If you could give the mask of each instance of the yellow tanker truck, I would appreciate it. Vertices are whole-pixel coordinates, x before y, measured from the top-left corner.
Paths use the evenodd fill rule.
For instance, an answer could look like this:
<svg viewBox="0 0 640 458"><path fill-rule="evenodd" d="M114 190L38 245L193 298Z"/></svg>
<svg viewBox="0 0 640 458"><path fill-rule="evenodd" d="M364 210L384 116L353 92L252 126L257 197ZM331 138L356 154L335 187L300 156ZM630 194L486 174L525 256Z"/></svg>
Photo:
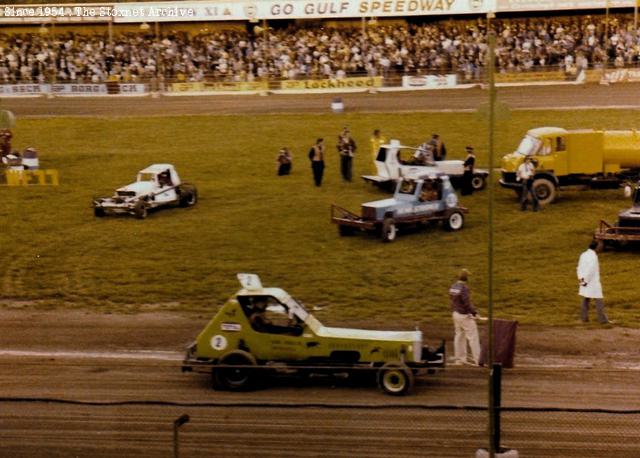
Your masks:
<svg viewBox="0 0 640 458"><path fill-rule="evenodd" d="M625 180L637 178L640 172L640 132L634 130L614 131L592 130L567 130L555 127L540 127L528 131L515 152L505 155L502 159L501 186L515 190L519 196L521 189L521 185L516 178L517 169L527 156L533 157L537 163L533 187L540 204L552 203L557 197L559 188L567 186L585 186L593 188L604 188L617 187Z"/></svg>

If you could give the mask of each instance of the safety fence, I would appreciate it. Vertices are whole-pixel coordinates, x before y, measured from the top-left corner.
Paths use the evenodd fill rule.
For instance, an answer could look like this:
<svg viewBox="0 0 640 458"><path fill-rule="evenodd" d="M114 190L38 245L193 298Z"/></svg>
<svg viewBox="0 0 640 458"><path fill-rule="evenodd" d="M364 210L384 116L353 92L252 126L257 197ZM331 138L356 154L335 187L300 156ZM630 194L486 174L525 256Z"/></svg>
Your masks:
<svg viewBox="0 0 640 458"><path fill-rule="evenodd" d="M39 456L44 449L52 456L121 456L168 456L178 440L181 456L211 456L234 457L259 456L411 457L473 457L479 449L488 448L488 413L485 407L470 406L401 404L390 402L375 405L341 404L208 403L138 402L95 403L39 399L3 399L0 435L0 456ZM640 411L584 409L508 407L502 409L502 447L513 450L526 457L640 457ZM172 433L173 423L180 415L182 419L179 435Z"/></svg>
<svg viewBox="0 0 640 458"><path fill-rule="evenodd" d="M145 96L161 94L168 96L209 95L300 94L319 92L324 93L373 92L468 88L483 84L487 81L483 71L468 74L456 72L423 74L391 71L381 76L353 75L337 78L262 79L247 81L213 78L195 81L173 78L152 78L126 83L114 81L104 82L74 82L54 81L41 83L25 82L18 82L10 84L0 84L0 97L32 97L45 96L49 97L82 96ZM636 67L610 69L594 68L577 72L568 72L557 67L548 67L537 71L515 72L502 72L495 75L496 86L551 84L614 83L640 82L640 70Z"/></svg>

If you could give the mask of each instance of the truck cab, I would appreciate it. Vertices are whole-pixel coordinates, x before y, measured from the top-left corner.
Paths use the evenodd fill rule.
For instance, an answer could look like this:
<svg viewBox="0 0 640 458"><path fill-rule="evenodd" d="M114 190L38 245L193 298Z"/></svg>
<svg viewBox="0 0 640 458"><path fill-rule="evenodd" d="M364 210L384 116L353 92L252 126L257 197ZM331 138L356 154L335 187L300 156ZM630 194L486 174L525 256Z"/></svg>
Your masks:
<svg viewBox="0 0 640 458"><path fill-rule="evenodd" d="M537 162L533 186L534 191L541 204L547 204L556 200L558 188L569 186L578 186L584 188L616 188L622 183L632 177L638 177L640 172L640 132L633 130L608 131L585 129L569 131L558 127L542 127L528 130L515 152L505 155L502 160L502 176L500 182L501 186L513 189L520 195L522 184L517 181L517 169L526 157L532 157Z"/></svg>

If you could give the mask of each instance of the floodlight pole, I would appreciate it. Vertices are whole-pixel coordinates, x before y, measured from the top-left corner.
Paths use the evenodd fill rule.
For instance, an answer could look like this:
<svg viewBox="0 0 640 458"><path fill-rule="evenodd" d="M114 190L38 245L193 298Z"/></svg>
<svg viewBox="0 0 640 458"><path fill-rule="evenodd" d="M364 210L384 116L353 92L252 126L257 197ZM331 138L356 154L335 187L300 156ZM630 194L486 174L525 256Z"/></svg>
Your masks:
<svg viewBox="0 0 640 458"><path fill-rule="evenodd" d="M489 103L488 129L489 133L488 146L489 168L488 180L489 184L488 189L488 256L488 345L487 366L490 370L489 385L489 453L491 458L495 458L495 422L496 414L495 410L494 387L495 380L493 376L493 297L493 214L494 190L493 182L494 166L494 143L495 103L496 96L495 85L495 34L490 28L490 20L496 16L493 12L488 12L487 17L488 55L488 69Z"/></svg>

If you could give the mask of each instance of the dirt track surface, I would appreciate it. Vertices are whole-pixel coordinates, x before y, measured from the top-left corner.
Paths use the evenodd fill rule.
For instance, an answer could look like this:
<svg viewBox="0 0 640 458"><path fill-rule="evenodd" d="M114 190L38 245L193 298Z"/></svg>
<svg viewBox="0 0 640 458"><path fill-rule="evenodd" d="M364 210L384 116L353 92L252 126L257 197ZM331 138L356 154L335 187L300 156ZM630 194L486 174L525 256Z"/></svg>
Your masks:
<svg viewBox="0 0 640 458"><path fill-rule="evenodd" d="M150 313L134 315L95 314L88 311L40 312L5 302L0 313L0 456L17 457L172 456L172 420L187 412L192 421L181 428L181 456L243 456L446 457L472 456L477 447L486 446L487 413L460 406L483 408L487 402L487 369L464 367L452 368L418 379L413 396L395 399L380 393L374 384L354 384L335 379L303 381L285 379L272 382L264 389L247 393L212 392L207 375L179 372L182 353L210 316ZM640 409L640 354L637 350L640 331L593 326L544 329L523 326L517 331L516 368L505 371L503 401L505 407L558 408ZM552 412L504 412L503 417L503 441L520 450L521 456L640 457L639 414L623 415ZM116 98L2 99L0 106L20 116L120 116L328 112L333 95L287 96ZM571 86L499 89L499 100L514 108L606 106L640 107L640 85L594 86L588 88ZM473 110L486 101L487 92L478 88L469 90L349 95L342 95L347 111ZM445 337L450 352L452 328L445 326L424 331L431 344Z"/></svg>
<svg viewBox="0 0 640 458"><path fill-rule="evenodd" d="M245 393L212 391L208 375L180 372L183 350L210 318L200 315L147 313L135 315L97 314L85 311L53 312L0 309L0 456L24 457L75 456L169 456L172 449L172 420L187 412L193 420L182 429L182 456L453 456L472 456L475 449L486 444L486 411L460 409L460 405L481 408L487 404L487 369L452 366L437 374L418 378L413 395L396 399L382 394L372 382L354 383L338 379L301 380L286 378L269 381L263 389ZM503 398L504 407L543 407L621 409L640 409L638 390L640 359L636 351L640 332L618 328L593 328L544 329L521 327L518 331L516 368L505 371ZM527 451L526 456L640 456L640 438L636 429L640 414L628 417L600 415L596 418L564 412L506 412L503 420L505 441ZM613 448L605 439L586 452L576 441L588 441L595 435L624 434L626 439ZM450 351L450 327L428 329L430 342L445 337Z"/></svg>
<svg viewBox="0 0 640 458"><path fill-rule="evenodd" d="M14 112L18 117L37 116L147 116L223 114L296 113L316 113L329 112L331 102L337 94L310 95L232 96L165 96L157 98L146 97L54 98L5 98L1 100L0 107ZM527 88L517 87L506 87L498 89L498 99L512 109L555 107L559 108L613 106L640 108L640 84L625 84L617 86L589 85L536 86ZM375 94L341 94L346 112L391 112L445 110L474 110L488 101L487 90L477 87L469 89L379 93Z"/></svg>

